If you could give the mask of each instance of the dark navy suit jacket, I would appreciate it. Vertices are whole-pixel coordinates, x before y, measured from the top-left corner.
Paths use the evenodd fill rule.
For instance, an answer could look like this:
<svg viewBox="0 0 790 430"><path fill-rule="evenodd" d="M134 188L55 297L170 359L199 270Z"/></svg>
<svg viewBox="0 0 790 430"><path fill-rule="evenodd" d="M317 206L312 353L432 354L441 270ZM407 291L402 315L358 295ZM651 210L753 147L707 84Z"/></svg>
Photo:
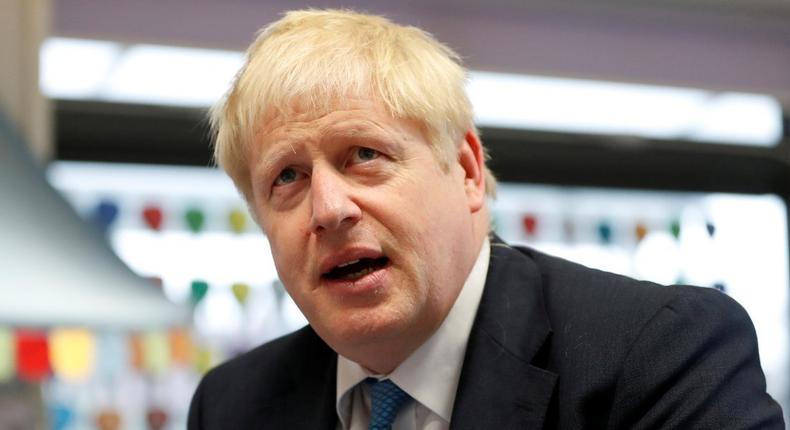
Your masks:
<svg viewBox="0 0 790 430"><path fill-rule="evenodd" d="M665 287L595 270L525 248L510 247L495 238L484 292L469 339L451 421L453 429L784 429L781 409L765 390L765 378L760 365L753 326L744 310L728 296L715 290L683 286ZM335 429L336 354L308 326L294 333L264 345L213 369L204 377L191 402L188 429Z"/></svg>

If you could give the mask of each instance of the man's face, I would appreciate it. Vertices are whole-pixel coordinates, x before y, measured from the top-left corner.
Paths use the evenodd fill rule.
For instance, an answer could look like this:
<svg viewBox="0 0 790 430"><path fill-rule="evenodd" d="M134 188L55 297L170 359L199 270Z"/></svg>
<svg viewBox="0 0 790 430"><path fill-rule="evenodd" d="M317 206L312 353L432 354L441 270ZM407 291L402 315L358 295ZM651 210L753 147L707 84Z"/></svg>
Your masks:
<svg viewBox="0 0 790 430"><path fill-rule="evenodd" d="M320 117L296 111L262 125L251 152L252 200L260 224L267 234L280 278L317 333L338 352L353 359L358 351L384 344L395 345L413 340L421 343L439 327L459 292L479 251L473 224L474 204L470 203L468 174L458 161L443 170L416 123L392 118L379 103L360 99Z"/></svg>

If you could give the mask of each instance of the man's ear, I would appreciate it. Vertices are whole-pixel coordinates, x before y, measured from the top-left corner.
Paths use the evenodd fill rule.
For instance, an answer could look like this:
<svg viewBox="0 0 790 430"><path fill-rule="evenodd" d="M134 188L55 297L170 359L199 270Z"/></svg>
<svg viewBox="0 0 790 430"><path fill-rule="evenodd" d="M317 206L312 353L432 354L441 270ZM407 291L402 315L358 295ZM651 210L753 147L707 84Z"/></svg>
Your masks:
<svg viewBox="0 0 790 430"><path fill-rule="evenodd" d="M475 132L470 129L465 133L464 140L461 144L458 150L458 161L464 173L464 185L467 198L471 212L476 212L484 206L486 197L485 191L484 156L482 145L479 138Z"/></svg>

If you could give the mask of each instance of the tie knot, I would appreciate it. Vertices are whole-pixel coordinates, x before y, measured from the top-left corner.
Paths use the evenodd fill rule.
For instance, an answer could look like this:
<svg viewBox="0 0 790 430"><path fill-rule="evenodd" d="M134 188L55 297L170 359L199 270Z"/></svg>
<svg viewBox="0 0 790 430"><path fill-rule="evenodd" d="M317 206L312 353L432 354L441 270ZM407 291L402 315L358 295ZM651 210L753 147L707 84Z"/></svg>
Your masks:
<svg viewBox="0 0 790 430"><path fill-rule="evenodd" d="M371 387L371 418L369 426L369 430L389 430L398 412L402 407L411 397L389 379L378 381L373 378L369 378L364 381Z"/></svg>

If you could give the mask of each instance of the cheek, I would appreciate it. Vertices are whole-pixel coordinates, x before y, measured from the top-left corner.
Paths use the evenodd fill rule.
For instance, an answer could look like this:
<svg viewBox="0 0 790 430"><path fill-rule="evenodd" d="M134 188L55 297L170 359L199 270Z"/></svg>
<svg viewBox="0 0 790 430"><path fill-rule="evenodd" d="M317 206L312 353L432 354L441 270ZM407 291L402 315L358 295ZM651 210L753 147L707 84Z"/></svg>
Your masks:
<svg viewBox="0 0 790 430"><path fill-rule="evenodd" d="M407 244L408 248L421 254L433 252L436 232L449 228L458 222L459 211L463 211L463 188L450 176L442 172L432 171L428 167L419 174L403 174L386 186L379 189L366 208L373 217L381 222L394 235L397 242Z"/></svg>
<svg viewBox="0 0 790 430"><path fill-rule="evenodd" d="M303 228L291 219L284 218L276 222L271 222L266 224L262 224L264 232L268 239L271 252L279 277L288 285L297 279L300 273L304 273L307 266L305 247L307 243Z"/></svg>

